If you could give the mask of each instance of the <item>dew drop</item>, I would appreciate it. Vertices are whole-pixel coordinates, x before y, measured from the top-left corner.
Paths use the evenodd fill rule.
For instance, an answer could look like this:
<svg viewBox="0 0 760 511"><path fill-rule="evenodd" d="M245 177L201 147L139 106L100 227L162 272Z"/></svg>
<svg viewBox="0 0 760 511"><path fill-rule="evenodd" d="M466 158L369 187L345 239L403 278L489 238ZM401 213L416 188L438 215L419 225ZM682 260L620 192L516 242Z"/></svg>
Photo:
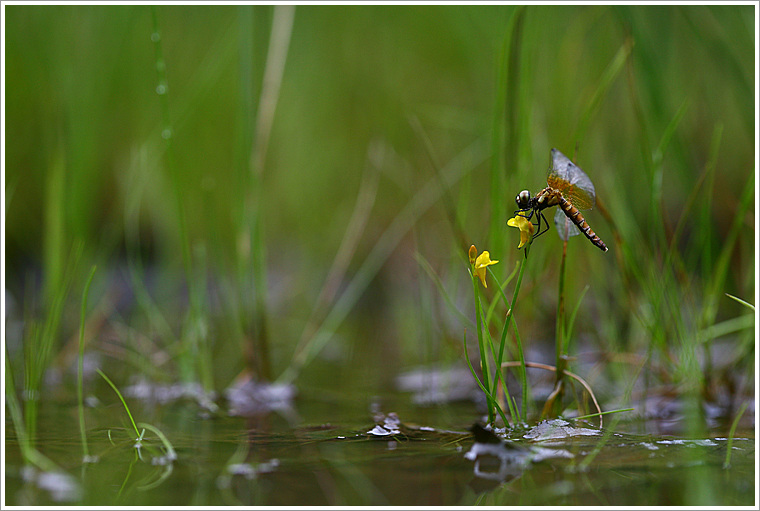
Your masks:
<svg viewBox="0 0 760 511"><path fill-rule="evenodd" d="M156 92L158 95L162 95L166 94L167 90L167 89L166 85L162 84L159 84L156 88Z"/></svg>
<svg viewBox="0 0 760 511"><path fill-rule="evenodd" d="M151 37L151 41L155 43L156 42L160 41L161 38L159 32L153 32L150 37Z"/></svg>
<svg viewBox="0 0 760 511"><path fill-rule="evenodd" d="M168 140L172 138L172 131L170 128L166 128L162 131L161 135L163 139Z"/></svg>

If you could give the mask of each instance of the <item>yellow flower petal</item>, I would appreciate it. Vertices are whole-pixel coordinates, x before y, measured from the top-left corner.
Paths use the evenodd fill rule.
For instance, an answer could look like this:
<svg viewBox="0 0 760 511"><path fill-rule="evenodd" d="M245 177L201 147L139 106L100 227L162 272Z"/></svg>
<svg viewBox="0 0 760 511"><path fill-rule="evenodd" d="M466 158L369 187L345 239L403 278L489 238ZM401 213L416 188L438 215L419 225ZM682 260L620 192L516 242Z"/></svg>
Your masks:
<svg viewBox="0 0 760 511"><path fill-rule="evenodd" d="M518 249L523 247L532 237L535 231L535 227L529 220L522 216L519 215L515 217L508 220L507 225L510 226L515 227L520 229L520 236L521 240L519 246L518 244Z"/></svg>
<svg viewBox="0 0 760 511"><path fill-rule="evenodd" d="M485 267L491 265L496 264L500 261L492 261L490 258L490 253L487 251L483 251L477 258L475 262L476 268Z"/></svg>
<svg viewBox="0 0 760 511"><path fill-rule="evenodd" d="M499 260L493 261L490 259L490 255L488 251L485 251L479 255L475 261L475 272L482 282L483 286L487 288L487 284L485 279L486 273L486 268L491 265L497 264Z"/></svg>

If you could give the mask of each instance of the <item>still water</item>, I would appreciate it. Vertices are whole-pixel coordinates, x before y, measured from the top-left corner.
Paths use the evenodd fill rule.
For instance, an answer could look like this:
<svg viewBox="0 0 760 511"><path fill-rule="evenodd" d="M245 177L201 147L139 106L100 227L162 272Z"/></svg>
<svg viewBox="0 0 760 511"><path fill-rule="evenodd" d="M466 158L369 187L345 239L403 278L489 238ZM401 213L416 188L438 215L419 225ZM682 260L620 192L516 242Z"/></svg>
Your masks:
<svg viewBox="0 0 760 511"><path fill-rule="evenodd" d="M121 405L91 400L87 415L89 450L95 462L83 464L75 403L67 398L43 405L38 448L62 468L63 473L42 473L23 466L12 424L6 418L5 504L10 505L266 505L531 505L754 505L756 496L755 451L754 433L748 429L738 430L732 443L730 467L724 468L729 441L718 432L699 438L624 433L636 428L621 422L600 430L597 422L555 420L542 422L519 430L486 432L476 427L477 439L471 430L478 417L470 401L422 407L399 395L364 397L303 391L294 397L285 389L274 390L269 410L247 410L248 417L229 416L229 404L217 410L186 392L175 392L161 402L139 397L140 387L123 389L138 424L142 419L164 433L171 446L170 450L148 429L139 443Z"/></svg>

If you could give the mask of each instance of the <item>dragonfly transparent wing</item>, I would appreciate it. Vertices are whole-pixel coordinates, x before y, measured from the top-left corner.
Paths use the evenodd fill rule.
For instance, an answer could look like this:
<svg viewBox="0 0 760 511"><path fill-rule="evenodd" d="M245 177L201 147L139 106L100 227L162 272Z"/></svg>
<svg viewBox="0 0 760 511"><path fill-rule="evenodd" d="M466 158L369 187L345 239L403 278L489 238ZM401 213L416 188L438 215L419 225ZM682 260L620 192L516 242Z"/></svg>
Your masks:
<svg viewBox="0 0 760 511"><path fill-rule="evenodd" d="M576 207L583 210L593 208L595 201L595 188L589 177L576 165L562 153L556 149L552 149L551 153L552 157L552 167L549 171L547 178L548 185L560 191L567 200Z"/></svg>
<svg viewBox="0 0 760 511"><path fill-rule="evenodd" d="M570 237L582 234L580 230L565 214L561 208L557 207L554 217L554 221L557 232L560 239L567 241Z"/></svg>

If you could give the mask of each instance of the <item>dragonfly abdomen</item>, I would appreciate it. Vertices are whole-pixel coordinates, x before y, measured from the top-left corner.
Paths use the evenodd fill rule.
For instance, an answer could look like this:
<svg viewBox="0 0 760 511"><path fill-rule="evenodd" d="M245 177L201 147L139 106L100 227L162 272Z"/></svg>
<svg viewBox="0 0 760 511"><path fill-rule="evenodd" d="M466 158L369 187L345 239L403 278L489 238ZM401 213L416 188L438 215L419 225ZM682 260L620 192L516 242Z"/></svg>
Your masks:
<svg viewBox="0 0 760 511"><path fill-rule="evenodd" d="M579 229L591 242L602 250L606 252L608 249L604 242L595 233L590 227L583 216L580 211L567 200L559 194L557 194L559 198L559 207L563 210L566 215Z"/></svg>

